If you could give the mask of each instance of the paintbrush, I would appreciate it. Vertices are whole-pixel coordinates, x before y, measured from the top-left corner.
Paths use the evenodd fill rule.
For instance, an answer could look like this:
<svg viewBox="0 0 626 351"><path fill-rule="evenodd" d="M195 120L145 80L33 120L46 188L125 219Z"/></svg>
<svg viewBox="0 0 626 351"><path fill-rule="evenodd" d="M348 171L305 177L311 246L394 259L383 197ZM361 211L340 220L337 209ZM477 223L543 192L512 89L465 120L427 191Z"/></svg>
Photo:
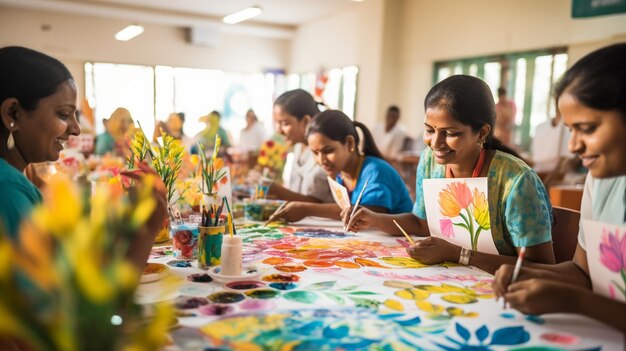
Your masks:
<svg viewBox="0 0 626 351"><path fill-rule="evenodd" d="M263 225L266 227L272 222L276 213L277 213L286 205L287 201L286 201L284 202L283 202L269 218L267 222Z"/></svg>
<svg viewBox="0 0 626 351"><path fill-rule="evenodd" d="M521 268L526 248L527 247L521 247L518 256L514 269L513 275L511 281L509 285L515 283L519 275Z"/></svg>
<svg viewBox="0 0 626 351"><path fill-rule="evenodd" d="M352 217L355 213L359 205L365 190L368 184L369 178L365 180L365 182L363 187L360 192L355 204L348 219L348 223ZM347 227L344 227L344 231L347 231Z"/></svg>
<svg viewBox="0 0 626 351"><path fill-rule="evenodd" d="M393 221L394 223L401 231L410 243L411 245L415 245L414 241L412 239L406 231L400 226L398 222L394 219Z"/></svg>

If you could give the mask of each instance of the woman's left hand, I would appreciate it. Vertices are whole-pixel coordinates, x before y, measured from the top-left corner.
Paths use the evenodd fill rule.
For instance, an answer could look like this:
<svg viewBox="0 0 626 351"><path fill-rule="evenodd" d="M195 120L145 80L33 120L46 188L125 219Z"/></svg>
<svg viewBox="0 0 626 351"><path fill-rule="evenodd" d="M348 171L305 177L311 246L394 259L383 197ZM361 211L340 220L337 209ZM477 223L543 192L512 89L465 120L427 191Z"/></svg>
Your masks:
<svg viewBox="0 0 626 351"><path fill-rule="evenodd" d="M278 220L282 219L288 222L296 222L301 220L307 216L305 206L306 206L304 202L292 201L294 202L289 202L285 204L281 210L274 213L270 218L270 220Z"/></svg>
<svg viewBox="0 0 626 351"><path fill-rule="evenodd" d="M416 241L415 245L407 248L407 253L413 258L429 265L441 263L445 261L454 262L458 262L460 256L461 248L441 238L431 236L421 240Z"/></svg>

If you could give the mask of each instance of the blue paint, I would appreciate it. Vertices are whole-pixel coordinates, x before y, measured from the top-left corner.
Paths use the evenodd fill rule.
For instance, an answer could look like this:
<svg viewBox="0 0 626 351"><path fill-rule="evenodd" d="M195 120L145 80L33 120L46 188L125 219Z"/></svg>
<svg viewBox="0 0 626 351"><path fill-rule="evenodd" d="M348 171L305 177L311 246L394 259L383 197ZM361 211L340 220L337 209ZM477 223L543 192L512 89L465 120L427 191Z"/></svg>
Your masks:
<svg viewBox="0 0 626 351"><path fill-rule="evenodd" d="M187 268L192 266L190 261L182 260L174 260L167 262L167 265L177 268Z"/></svg>
<svg viewBox="0 0 626 351"><path fill-rule="evenodd" d="M268 284L270 287L279 290L291 290L296 288L298 286L297 285L291 282L276 282Z"/></svg>
<svg viewBox="0 0 626 351"><path fill-rule="evenodd" d="M527 315L526 318L526 320L536 324L541 325L545 324L545 320L539 316L531 315Z"/></svg>
<svg viewBox="0 0 626 351"><path fill-rule="evenodd" d="M500 315L502 318L509 319L514 319L515 317L515 315L511 313L503 313Z"/></svg>
<svg viewBox="0 0 626 351"><path fill-rule="evenodd" d="M312 228L307 228L294 232L295 236L305 237L322 238L342 238L349 237L354 235L343 232L327 230L328 229Z"/></svg>

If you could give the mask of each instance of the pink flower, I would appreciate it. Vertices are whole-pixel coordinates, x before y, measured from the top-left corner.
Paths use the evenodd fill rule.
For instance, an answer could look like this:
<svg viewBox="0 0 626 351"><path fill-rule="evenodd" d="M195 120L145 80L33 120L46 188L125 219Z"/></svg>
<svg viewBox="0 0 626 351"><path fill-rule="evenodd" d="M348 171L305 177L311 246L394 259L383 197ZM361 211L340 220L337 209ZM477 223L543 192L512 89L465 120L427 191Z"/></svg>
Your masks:
<svg viewBox="0 0 626 351"><path fill-rule="evenodd" d="M440 219L439 222L441 231L443 236L447 238L454 238L455 236L453 225L452 221L449 219Z"/></svg>
<svg viewBox="0 0 626 351"><path fill-rule="evenodd" d="M612 232L603 233L602 241L600 245L601 262L610 270L617 273L621 270L626 270L626 235L622 236L621 241L618 237L618 232L616 231L614 235Z"/></svg>

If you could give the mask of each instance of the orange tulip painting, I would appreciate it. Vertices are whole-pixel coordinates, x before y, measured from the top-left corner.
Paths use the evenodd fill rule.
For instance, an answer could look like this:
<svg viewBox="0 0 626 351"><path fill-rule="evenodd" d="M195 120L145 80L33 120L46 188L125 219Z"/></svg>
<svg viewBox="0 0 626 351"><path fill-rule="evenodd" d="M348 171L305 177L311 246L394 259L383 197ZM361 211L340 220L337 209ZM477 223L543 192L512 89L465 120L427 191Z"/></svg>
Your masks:
<svg viewBox="0 0 626 351"><path fill-rule="evenodd" d="M478 239L482 231L490 229L489 207L485 193L474 187L472 191L465 181L450 182L444 189L439 192L438 197L439 209L444 218L439 221L441 231L444 237L451 238L455 237L453 226L459 227L464 229L469 233L472 250L477 250L478 244ZM462 221L454 222L459 216Z"/></svg>

